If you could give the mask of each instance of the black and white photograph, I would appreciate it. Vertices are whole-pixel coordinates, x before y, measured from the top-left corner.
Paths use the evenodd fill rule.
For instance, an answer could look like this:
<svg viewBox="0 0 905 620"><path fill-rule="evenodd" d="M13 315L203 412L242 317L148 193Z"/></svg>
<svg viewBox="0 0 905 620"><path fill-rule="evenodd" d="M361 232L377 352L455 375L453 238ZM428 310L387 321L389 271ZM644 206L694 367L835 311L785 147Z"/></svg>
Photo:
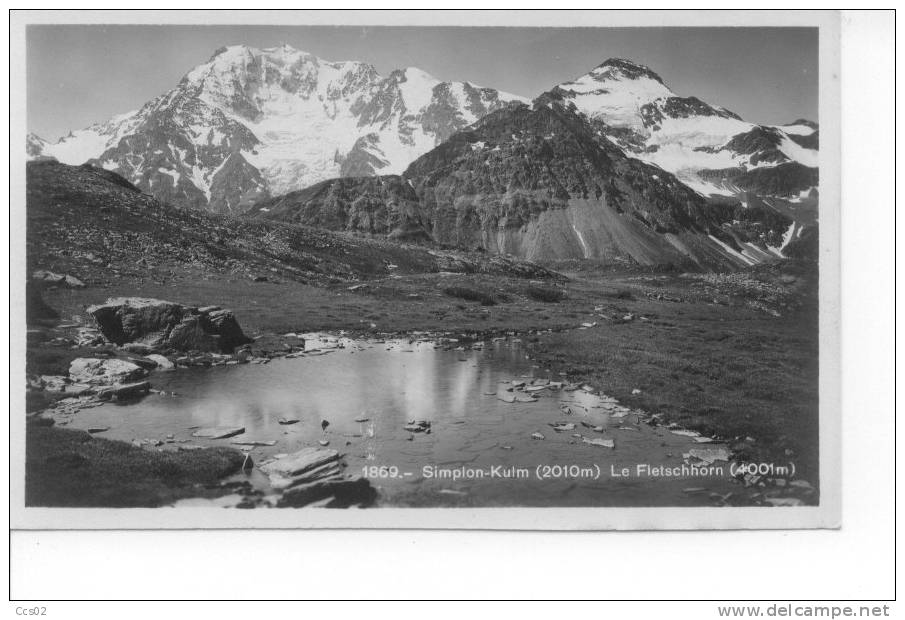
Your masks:
<svg viewBox="0 0 905 620"><path fill-rule="evenodd" d="M838 21L822 13L790 24L714 26L421 26L204 23L129 22L54 23L51 14L24 26L24 142L15 146L23 176L24 411L14 408L14 507L21 527L157 527L524 527L522 513L541 529L832 527L839 526L838 277L839 162Z"/></svg>

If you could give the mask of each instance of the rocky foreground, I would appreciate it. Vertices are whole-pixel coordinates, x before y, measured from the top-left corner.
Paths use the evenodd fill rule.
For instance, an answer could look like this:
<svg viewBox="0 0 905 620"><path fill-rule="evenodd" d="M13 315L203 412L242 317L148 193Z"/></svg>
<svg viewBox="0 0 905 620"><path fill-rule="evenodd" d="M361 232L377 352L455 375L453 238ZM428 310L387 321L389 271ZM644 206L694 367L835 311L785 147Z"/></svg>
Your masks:
<svg viewBox="0 0 905 620"><path fill-rule="evenodd" d="M207 366L267 362L274 357L304 352L304 340L289 350L252 352L250 343L232 313L215 306L196 308L158 299L115 297L86 310L97 327L71 326L77 339L56 338L52 346L73 348L94 347L96 357L77 357L70 362L68 375L29 375L29 393L60 397L30 416L29 432L30 446L43 445L47 453L42 463L36 447L29 458L27 504L39 506L55 486L43 475L57 457L58 448L49 444L62 443L77 447L62 464L80 473L81 465L97 468L84 451L120 443L103 441L97 442L73 432L59 436L56 442L48 427L65 425L81 410L114 400L126 403L143 397L153 389L148 378L153 372L195 365ZM320 500L330 506L366 505L372 503L377 494L365 478L345 476L339 451L311 446L282 459L260 465L282 496L273 501L280 506L303 506ZM181 479L179 492L163 495L174 499L184 495L207 495L230 492L236 485L220 483L221 478L256 467L249 452L256 442L237 442L245 452L220 448L207 448L170 437L166 441L133 439L133 448L156 451L160 461L180 469L182 453L206 453L219 460L215 475L207 475L206 488ZM104 488L105 500L90 492L71 500L73 505L103 505L154 504L153 495L130 496L129 488L122 495L114 488ZM193 438L224 439L245 433L242 427L195 428ZM148 460L147 455L115 449L126 459ZM90 434L104 433L108 428L88 428ZM206 462L196 455L194 469ZM242 507L253 507L255 503L249 498ZM131 480L122 485L128 487L136 482ZM51 506L61 500L47 500Z"/></svg>

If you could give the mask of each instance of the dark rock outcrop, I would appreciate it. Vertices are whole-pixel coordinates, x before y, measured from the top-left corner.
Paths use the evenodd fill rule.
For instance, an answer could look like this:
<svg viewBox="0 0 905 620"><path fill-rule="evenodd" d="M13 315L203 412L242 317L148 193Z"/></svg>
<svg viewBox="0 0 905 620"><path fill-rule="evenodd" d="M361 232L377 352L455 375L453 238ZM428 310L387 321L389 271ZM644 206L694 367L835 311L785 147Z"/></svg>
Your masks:
<svg viewBox="0 0 905 620"><path fill-rule="evenodd" d="M245 336L231 311L213 307L198 309L163 300L140 298L116 298L88 309L89 314L94 318L105 337L119 346L130 343L144 344L159 350L173 349L181 351L197 350L204 351L232 352L236 347L252 342Z"/></svg>
<svg viewBox="0 0 905 620"><path fill-rule="evenodd" d="M417 196L412 185L398 176L390 175L379 177L348 177L333 179L319 183L308 188L257 203L247 214L260 218L301 224L340 231L355 231L383 235L406 240L419 240L429 238L429 225L421 220Z"/></svg>
<svg viewBox="0 0 905 620"><path fill-rule="evenodd" d="M818 185L819 181L819 169L807 167L795 162L786 162L775 166L751 169L733 168L717 170L703 170L700 174L701 178L715 181L728 180L740 189L745 191L767 196L791 196L796 195L802 191Z"/></svg>
<svg viewBox="0 0 905 620"><path fill-rule="evenodd" d="M475 248L537 260L583 258L648 265L663 264L732 268L732 263L710 250L705 239L724 223L725 216L667 172L627 156L609 140L600 137L591 124L572 107L550 100L539 100L532 106L516 105L494 112L413 162L402 177L411 181L420 200L422 217L430 223L433 241L458 247Z"/></svg>

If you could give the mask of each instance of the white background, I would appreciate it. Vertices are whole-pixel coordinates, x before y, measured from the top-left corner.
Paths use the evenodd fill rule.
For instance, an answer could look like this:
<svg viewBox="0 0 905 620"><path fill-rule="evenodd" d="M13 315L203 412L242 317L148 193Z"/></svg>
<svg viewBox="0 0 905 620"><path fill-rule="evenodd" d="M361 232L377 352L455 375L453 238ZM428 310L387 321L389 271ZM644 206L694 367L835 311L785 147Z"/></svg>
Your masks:
<svg viewBox="0 0 905 620"><path fill-rule="evenodd" d="M11 597L36 600L102 598L602 598L625 599L894 599L894 342L894 226L893 163L895 139L893 13L845 13L842 24L842 182L843 528L836 531L748 532L541 533L537 532L311 531L20 532L11 533ZM45 602L48 617L82 618L187 616L252 617L339 613L337 607L273 609L259 604L114 604ZM650 604L645 617L718 617L715 603ZM520 611L490 607L493 615L582 613L570 607L532 604ZM459 605L412 608L411 615L460 618L471 610ZM642 611L636 603L604 608L617 617L634 617ZM342 611L364 615L386 612L382 607L359 602ZM21 603L10 603L7 612L10 618Z"/></svg>

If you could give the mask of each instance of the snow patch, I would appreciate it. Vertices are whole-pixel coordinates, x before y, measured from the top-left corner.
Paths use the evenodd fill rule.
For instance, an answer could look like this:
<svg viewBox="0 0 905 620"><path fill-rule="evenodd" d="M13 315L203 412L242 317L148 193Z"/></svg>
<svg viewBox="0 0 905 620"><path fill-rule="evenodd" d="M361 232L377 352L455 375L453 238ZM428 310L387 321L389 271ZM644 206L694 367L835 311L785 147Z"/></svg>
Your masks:
<svg viewBox="0 0 905 620"><path fill-rule="evenodd" d="M740 260L751 267L756 264L756 261L749 257L737 251L713 235L708 233L708 237L722 248L726 252L732 256Z"/></svg>
<svg viewBox="0 0 905 620"><path fill-rule="evenodd" d="M800 230L799 226L796 222L792 222L789 227L786 231L783 236L782 243L779 249L781 253L786 248L793 238L797 228L798 230L798 235L800 235Z"/></svg>
<svg viewBox="0 0 905 620"><path fill-rule="evenodd" d="M589 259L591 256L591 251L580 230L572 223L572 228L575 233L582 248L583 254L585 259Z"/></svg>
<svg viewBox="0 0 905 620"><path fill-rule="evenodd" d="M813 134L816 130L813 128L806 125L786 125L782 126L774 126L772 127L791 135L808 136Z"/></svg>
<svg viewBox="0 0 905 620"><path fill-rule="evenodd" d="M808 149L803 147L784 135L779 148L784 154L794 161L809 167L819 167L819 152L813 149Z"/></svg>
<svg viewBox="0 0 905 620"><path fill-rule="evenodd" d="M178 185L181 175L179 172L170 170L161 167L158 168L158 172L169 175L173 179L173 183L174 187Z"/></svg>

